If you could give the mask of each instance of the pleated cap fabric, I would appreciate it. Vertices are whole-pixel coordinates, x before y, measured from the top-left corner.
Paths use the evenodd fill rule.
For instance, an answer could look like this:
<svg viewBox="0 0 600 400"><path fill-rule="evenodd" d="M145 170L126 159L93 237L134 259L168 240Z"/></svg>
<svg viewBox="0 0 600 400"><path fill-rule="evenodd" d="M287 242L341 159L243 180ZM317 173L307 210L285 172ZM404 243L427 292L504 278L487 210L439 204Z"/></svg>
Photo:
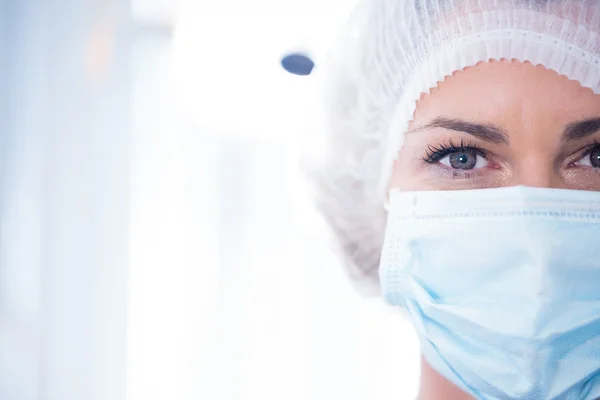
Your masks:
<svg viewBox="0 0 600 400"><path fill-rule="evenodd" d="M317 205L331 228L344 261L353 277L365 278L366 287L377 286L377 273L383 240L386 215L384 205L392 167L402 145L403 136L414 113L418 98L455 72L481 62L504 59L526 61L551 69L600 94L600 0L363 0L358 5L325 61L314 70L320 85L320 103L325 150L321 156L308 158L305 165L312 184Z"/></svg>

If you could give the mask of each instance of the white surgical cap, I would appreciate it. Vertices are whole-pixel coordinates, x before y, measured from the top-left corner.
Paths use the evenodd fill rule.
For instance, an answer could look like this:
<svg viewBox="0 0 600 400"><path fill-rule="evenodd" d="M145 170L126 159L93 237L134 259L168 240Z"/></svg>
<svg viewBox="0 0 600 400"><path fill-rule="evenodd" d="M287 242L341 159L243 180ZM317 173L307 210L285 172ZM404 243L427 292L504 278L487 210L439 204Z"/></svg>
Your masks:
<svg viewBox="0 0 600 400"><path fill-rule="evenodd" d="M324 129L327 150L322 158L313 159L309 165L309 176L314 186L317 204L332 229L351 275L368 277L367 282L376 283L385 225L385 199L393 164L402 144L403 136L414 113L418 98L456 71L483 62L502 59L528 61L555 71L599 93L600 87L600 0L362 0L326 60L315 71L322 87Z"/></svg>

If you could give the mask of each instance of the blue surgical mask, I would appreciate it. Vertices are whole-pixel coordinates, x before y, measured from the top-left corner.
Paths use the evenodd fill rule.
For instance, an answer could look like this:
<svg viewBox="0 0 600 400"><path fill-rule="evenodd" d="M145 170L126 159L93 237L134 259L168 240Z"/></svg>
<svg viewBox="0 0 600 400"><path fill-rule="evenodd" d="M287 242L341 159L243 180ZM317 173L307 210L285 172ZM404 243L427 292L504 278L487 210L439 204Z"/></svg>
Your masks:
<svg viewBox="0 0 600 400"><path fill-rule="evenodd" d="M477 399L508 399L535 400L558 399L589 400L600 398L600 193L542 188L514 187L468 191L391 193L386 237L381 259L380 274L383 294L389 303L404 307L410 314L421 341L424 358L442 375Z"/></svg>

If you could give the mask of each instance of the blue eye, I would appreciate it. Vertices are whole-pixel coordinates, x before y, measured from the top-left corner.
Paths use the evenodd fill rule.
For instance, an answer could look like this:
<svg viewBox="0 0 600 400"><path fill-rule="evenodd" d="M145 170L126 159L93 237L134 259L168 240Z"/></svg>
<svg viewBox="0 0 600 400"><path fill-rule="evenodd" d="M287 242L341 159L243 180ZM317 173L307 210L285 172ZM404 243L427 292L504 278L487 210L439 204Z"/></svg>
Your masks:
<svg viewBox="0 0 600 400"><path fill-rule="evenodd" d="M427 154L423 160L430 164L441 164L451 169L466 171L485 167L489 164L486 156L486 152L474 145L468 144L461 142L460 146L456 146L451 142L437 146L429 146Z"/></svg>
<svg viewBox="0 0 600 400"><path fill-rule="evenodd" d="M487 159L480 154L480 152L474 149L465 149L450 154L438 161L445 166L455 169L462 170L469 170L486 167L488 163Z"/></svg>
<svg viewBox="0 0 600 400"><path fill-rule="evenodd" d="M580 166L585 166L595 168L600 168L600 145L595 145L589 149L585 154L576 164Z"/></svg>

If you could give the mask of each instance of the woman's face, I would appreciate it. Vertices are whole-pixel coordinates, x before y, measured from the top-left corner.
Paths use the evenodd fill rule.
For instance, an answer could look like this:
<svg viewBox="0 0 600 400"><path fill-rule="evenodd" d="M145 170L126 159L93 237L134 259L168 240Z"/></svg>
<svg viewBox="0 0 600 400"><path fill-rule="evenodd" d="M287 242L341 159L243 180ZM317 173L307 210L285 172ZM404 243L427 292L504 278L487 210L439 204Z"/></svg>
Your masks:
<svg viewBox="0 0 600 400"><path fill-rule="evenodd" d="M458 190L501 187L518 185L600 191L600 97L579 84L542 67L514 61L500 61L481 64L457 73L447 79L427 95L423 95L417 104L417 109L392 174L391 187L407 191L430 190Z"/></svg>

